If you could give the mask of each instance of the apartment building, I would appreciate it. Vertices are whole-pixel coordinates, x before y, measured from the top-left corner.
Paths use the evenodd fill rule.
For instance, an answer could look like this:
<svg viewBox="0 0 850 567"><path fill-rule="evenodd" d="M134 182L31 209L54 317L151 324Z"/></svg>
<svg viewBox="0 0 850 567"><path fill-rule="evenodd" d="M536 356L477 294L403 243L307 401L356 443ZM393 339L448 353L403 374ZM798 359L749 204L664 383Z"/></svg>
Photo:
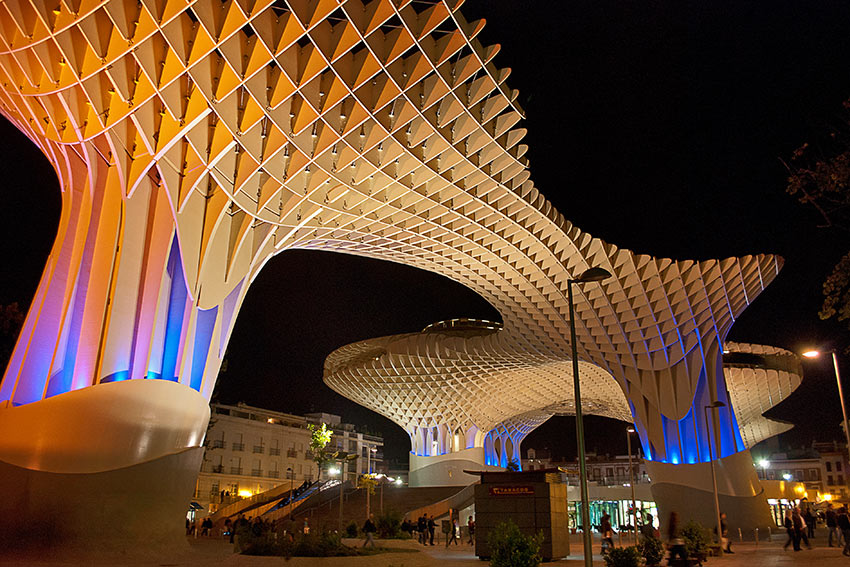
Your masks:
<svg viewBox="0 0 850 567"><path fill-rule="evenodd" d="M211 418L205 441L206 451L196 483L194 501L208 513L214 512L221 504L265 491L287 482L297 486L318 479L319 471L310 451L310 432L307 425L325 423L334 432L328 448L357 457L344 465L345 480L355 481L361 474L383 470L383 441L381 437L357 431L353 425L342 423L341 417L333 414L317 413L301 416L259 408L240 403L235 406L213 403L211 407Z"/></svg>

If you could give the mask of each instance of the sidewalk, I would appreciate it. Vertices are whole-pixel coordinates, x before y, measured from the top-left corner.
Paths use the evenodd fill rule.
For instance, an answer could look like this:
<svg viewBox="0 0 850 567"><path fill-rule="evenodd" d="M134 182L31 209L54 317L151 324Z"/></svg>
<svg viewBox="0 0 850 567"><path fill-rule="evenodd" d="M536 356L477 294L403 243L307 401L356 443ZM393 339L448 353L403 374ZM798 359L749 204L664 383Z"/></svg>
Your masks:
<svg viewBox="0 0 850 567"><path fill-rule="evenodd" d="M230 544L220 539L191 539L191 553L184 556L148 561L141 560L110 564L119 567L269 567L273 566L310 567L478 567L488 565L475 557L473 546L464 544L445 549L444 544L424 547L414 541L376 540L378 546L404 549L409 551L360 557L316 558L294 558L287 562L278 557L257 557L234 555ZM788 551L783 550L784 536L776 535L771 543L763 541L757 546L753 542L733 543L734 554L711 558L705 565L711 567L850 567L850 558L842 556L840 548L826 548L826 538L813 539L814 549L795 552L789 547ZM571 555L565 559L543 565L578 567L583 565L581 536L572 536L571 541ZM82 564L69 557L67 562L7 561L0 564L24 567L68 567ZM594 544L594 567L603 567L604 563L599 554L599 545L597 540ZM362 545L362 540L344 540L347 545Z"/></svg>

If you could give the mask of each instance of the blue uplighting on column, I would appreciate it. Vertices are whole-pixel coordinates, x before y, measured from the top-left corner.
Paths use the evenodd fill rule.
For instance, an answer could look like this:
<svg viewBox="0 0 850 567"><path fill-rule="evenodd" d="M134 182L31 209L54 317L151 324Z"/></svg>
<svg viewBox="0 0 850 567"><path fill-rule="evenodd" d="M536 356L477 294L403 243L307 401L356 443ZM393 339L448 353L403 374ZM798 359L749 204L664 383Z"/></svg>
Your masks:
<svg viewBox="0 0 850 567"><path fill-rule="evenodd" d="M207 310L198 310L196 322L196 328L194 342L190 387L200 392L200 390L216 320L218 312L218 307Z"/></svg>
<svg viewBox="0 0 850 567"><path fill-rule="evenodd" d="M167 267L167 271L171 279L171 285L168 306L166 329L163 350L161 379L173 381L177 381L176 369L178 353L181 343L183 322L185 311L185 305L188 293L184 279L178 241L175 235L172 246Z"/></svg>

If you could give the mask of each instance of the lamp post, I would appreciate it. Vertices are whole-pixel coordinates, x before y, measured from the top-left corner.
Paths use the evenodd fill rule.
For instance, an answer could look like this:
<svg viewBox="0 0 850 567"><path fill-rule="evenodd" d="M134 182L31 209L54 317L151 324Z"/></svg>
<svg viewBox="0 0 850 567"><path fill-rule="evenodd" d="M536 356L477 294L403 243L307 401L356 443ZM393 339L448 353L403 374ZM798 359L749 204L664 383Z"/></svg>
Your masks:
<svg viewBox="0 0 850 567"><path fill-rule="evenodd" d="M707 436L709 448L710 465L712 478L714 499L716 516L716 526L718 541L721 544L719 553L722 557L723 551L723 547L721 542L722 536L719 501L715 468L714 461L714 457L711 440L714 429L714 421L715 413L712 411L712 420L710 425L708 415L708 409L716 410L727 405L721 401L716 401L711 404L704 407L704 413L707 430ZM719 455L719 443L718 445L718 457Z"/></svg>
<svg viewBox="0 0 850 567"><path fill-rule="evenodd" d="M293 498L294 482L294 472L292 467L287 467L287 473L290 478L290 483L289 506L289 518L291 522L293 519L292 515L294 504Z"/></svg>
<svg viewBox="0 0 850 567"><path fill-rule="evenodd" d="M375 447L370 447L367 453L367 472L368 474L372 474L372 466L371 462L372 462L371 456L377 453L377 448Z"/></svg>
<svg viewBox="0 0 850 567"><path fill-rule="evenodd" d="M343 507L344 485L343 481L344 475L341 468L340 469L334 468L328 469L328 473L333 476L339 474L340 478L339 508L339 533L342 533L343 523Z"/></svg>
<svg viewBox="0 0 850 567"><path fill-rule="evenodd" d="M366 518L368 519L371 513L371 498L370 498L372 487L371 483L367 483L366 488ZM367 475L371 482L372 478L371 475Z"/></svg>
<svg viewBox="0 0 850 567"><path fill-rule="evenodd" d="M629 479L631 491L632 511L632 527L635 545L637 545L637 514L634 481L634 473L632 461L631 440L631 434L635 432L634 427L629 427L626 429L627 437L627 446L629 462Z"/></svg>
<svg viewBox="0 0 850 567"><path fill-rule="evenodd" d="M833 363L840 403L842 412L845 436L848 454L850 454L850 425L848 425L848 418L843 395L843 392L838 363L836 352L834 350L829 352L832 356ZM820 356L821 352L814 350L803 352L803 356L809 358L817 358Z"/></svg>
<svg viewBox="0 0 850 567"><path fill-rule="evenodd" d="M612 276L606 269L594 267L587 270L577 277L567 281L572 357L575 406L576 416L576 429L580 475L580 489L581 493L584 555L585 567L592 567L592 547L586 463L584 442L583 421L580 392L580 386L576 331L574 311L573 284L598 282Z"/></svg>

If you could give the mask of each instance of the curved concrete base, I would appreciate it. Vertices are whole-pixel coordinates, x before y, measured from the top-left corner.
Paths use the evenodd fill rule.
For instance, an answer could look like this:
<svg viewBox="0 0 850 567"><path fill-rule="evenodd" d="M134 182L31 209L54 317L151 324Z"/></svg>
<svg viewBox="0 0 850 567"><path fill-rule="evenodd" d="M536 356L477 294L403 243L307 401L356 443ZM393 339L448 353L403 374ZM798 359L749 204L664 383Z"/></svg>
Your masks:
<svg viewBox="0 0 850 567"><path fill-rule="evenodd" d="M55 559L73 563L84 559L104 563L122 559L165 556L189 551L185 536L185 516L203 455L203 448L197 447L150 461L111 471L92 473L56 473L30 470L0 461L0 550L0 557L7 559Z"/></svg>
<svg viewBox="0 0 850 567"><path fill-rule="evenodd" d="M651 488L654 499L658 507L661 523L665 527L671 512L677 511L683 524L692 519L713 531L717 523L710 463L686 464L677 465L646 461L646 468L652 482ZM759 483L749 451L743 451L715 461L720 511L726 513L729 533L736 538L740 527L744 539L754 539L756 527L763 536L768 532L768 526L775 528L763 490Z"/></svg>
<svg viewBox="0 0 850 567"><path fill-rule="evenodd" d="M466 486L478 482L480 477L466 474L463 470L505 470L501 467L485 466L484 449L480 448L470 448L442 455L430 456L419 456L412 453L409 454L409 487L456 486Z"/></svg>

